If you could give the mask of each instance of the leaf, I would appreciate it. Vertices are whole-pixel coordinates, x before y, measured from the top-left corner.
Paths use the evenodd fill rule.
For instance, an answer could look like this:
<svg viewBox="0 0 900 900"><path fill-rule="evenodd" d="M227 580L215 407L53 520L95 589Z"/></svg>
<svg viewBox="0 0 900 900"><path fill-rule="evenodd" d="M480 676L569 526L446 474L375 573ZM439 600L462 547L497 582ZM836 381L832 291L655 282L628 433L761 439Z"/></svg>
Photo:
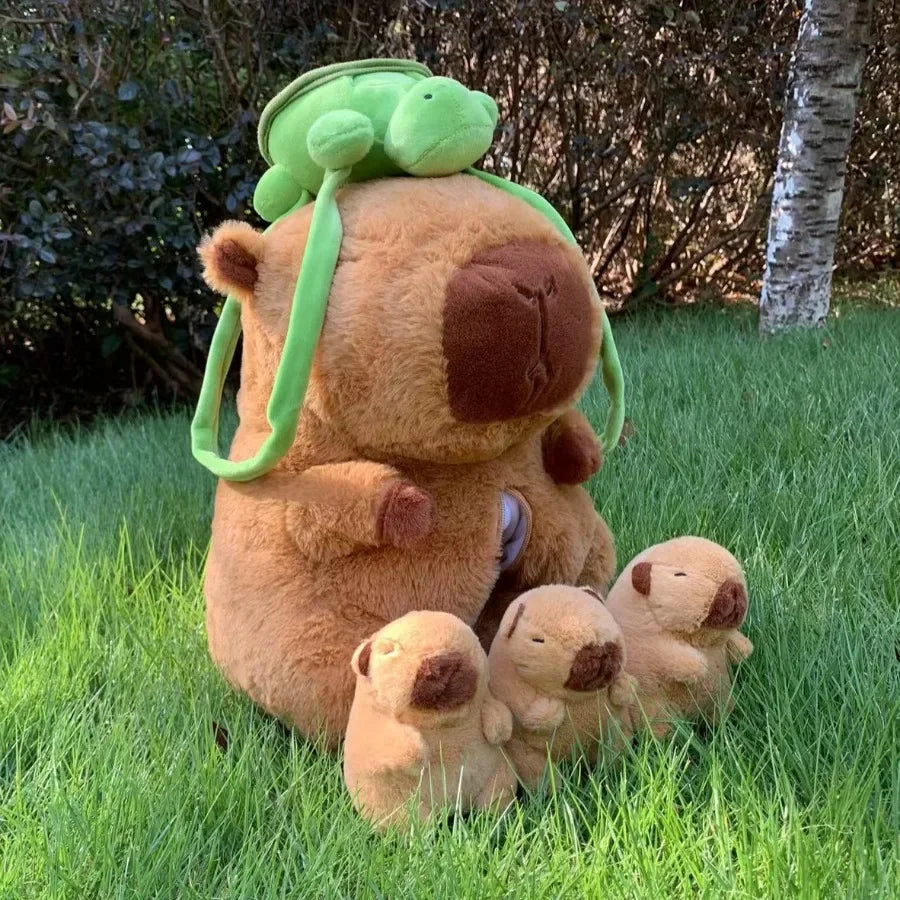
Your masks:
<svg viewBox="0 0 900 900"><path fill-rule="evenodd" d="M119 100L126 102L134 100L138 94L138 85L132 81L128 81L120 84L117 95Z"/></svg>
<svg viewBox="0 0 900 900"><path fill-rule="evenodd" d="M3 102L3 112L4 118L14 122L16 121L18 117L16 111L9 102Z"/></svg>
<svg viewBox="0 0 900 900"><path fill-rule="evenodd" d="M212 730L215 743L218 749L223 753L227 752L230 740L228 731L225 727L214 721L212 723Z"/></svg>
<svg viewBox="0 0 900 900"><path fill-rule="evenodd" d="M117 332L110 332L104 336L101 342L100 350L102 358L109 358L119 349L122 344L122 338Z"/></svg>
<svg viewBox="0 0 900 900"><path fill-rule="evenodd" d="M56 254L48 248L42 247L38 252L38 257L43 261L49 264L55 264L57 260Z"/></svg>
<svg viewBox="0 0 900 900"><path fill-rule="evenodd" d="M630 419L626 418L623 423L622 431L618 440L618 445L623 446L633 437L637 434L636 428Z"/></svg>

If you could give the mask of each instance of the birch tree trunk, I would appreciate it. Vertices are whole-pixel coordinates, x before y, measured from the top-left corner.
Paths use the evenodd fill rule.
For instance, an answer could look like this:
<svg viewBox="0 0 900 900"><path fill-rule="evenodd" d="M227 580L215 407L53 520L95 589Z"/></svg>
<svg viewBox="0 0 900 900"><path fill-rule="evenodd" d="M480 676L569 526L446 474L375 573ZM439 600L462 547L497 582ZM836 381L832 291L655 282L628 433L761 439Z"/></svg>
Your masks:
<svg viewBox="0 0 900 900"><path fill-rule="evenodd" d="M762 333L772 333L793 325L816 326L823 324L829 308L833 260L844 188L845 168L854 122L857 98L869 38L873 0L805 0L798 36L791 62L768 231L765 273L760 300L759 328Z"/></svg>

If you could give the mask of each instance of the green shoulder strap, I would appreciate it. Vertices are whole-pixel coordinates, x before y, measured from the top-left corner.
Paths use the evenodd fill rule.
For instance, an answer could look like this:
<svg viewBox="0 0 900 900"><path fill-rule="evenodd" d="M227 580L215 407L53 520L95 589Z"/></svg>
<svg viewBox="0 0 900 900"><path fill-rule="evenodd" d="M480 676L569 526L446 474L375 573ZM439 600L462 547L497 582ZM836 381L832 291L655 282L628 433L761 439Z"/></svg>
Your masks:
<svg viewBox="0 0 900 900"><path fill-rule="evenodd" d="M610 399L610 405L601 442L605 453L609 453L617 444L624 424L624 380L616 346L606 312L602 310L601 372L604 384ZM570 243L578 243L565 221L554 207L539 194L525 187L484 171L468 168L467 172L519 198L544 215Z"/></svg>
<svg viewBox="0 0 900 900"><path fill-rule="evenodd" d="M212 342L196 411L191 428L193 456L218 477L234 481L249 481L270 471L287 452L294 440L314 354L323 324L333 277L342 240L342 225L334 194L348 177L351 169L329 171L316 198L306 245L320 248L315 255L305 254L293 297L284 345L266 412L271 431L255 455L247 460L233 461L220 456L218 445L219 413L225 378L241 331L239 302L232 296L226 299ZM308 198L307 194L294 208L299 208Z"/></svg>

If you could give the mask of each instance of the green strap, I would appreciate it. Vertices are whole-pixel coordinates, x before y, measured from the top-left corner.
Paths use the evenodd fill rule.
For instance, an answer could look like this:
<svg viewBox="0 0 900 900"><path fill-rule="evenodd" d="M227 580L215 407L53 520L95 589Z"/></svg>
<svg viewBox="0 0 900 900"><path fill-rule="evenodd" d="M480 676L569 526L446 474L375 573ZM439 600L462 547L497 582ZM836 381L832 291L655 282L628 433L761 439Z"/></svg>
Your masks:
<svg viewBox="0 0 900 900"><path fill-rule="evenodd" d="M191 428L193 456L217 477L235 481L249 481L270 471L288 451L294 440L316 347L324 321L328 298L342 240L342 225L335 197L336 191L348 179L350 168L327 172L315 204L305 248L316 247L316 255L312 257L305 251L293 297L285 341L266 412L271 431L255 455L248 460L232 461L219 456L218 431L221 400L226 375L241 331L239 302L234 297L227 297L213 338L196 411ZM309 198L305 195L293 209L303 205Z"/></svg>
<svg viewBox="0 0 900 900"><path fill-rule="evenodd" d="M601 369L604 385L611 400L601 444L605 453L609 453L617 444L624 424L624 379L613 335L605 310L601 309L602 323ZM576 244L575 237L564 220L553 206L539 194L523 186L506 180L490 173L469 167L466 172L519 198L544 215L570 243Z"/></svg>

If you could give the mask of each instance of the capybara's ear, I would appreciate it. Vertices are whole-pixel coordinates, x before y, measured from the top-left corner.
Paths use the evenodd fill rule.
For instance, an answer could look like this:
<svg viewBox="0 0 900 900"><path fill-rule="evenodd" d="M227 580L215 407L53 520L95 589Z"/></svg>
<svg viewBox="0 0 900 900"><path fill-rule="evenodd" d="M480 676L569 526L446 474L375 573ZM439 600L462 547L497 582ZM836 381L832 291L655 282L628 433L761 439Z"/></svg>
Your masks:
<svg viewBox="0 0 900 900"><path fill-rule="evenodd" d="M524 613L524 603L520 603L515 613L509 628L506 634L507 639L511 638L517 626L519 621Z"/></svg>
<svg viewBox="0 0 900 900"><path fill-rule="evenodd" d="M642 595L649 596L651 587L651 574L652 564L648 562L641 562L633 566L631 573L631 579L633 588Z"/></svg>
<svg viewBox="0 0 900 900"><path fill-rule="evenodd" d="M351 667L355 674L359 676L368 677L372 646L372 640L366 640L358 646L354 652L351 662Z"/></svg>
<svg viewBox="0 0 900 900"><path fill-rule="evenodd" d="M580 589L589 595L593 597L602 603L604 602L602 597L596 590L591 587L587 586L581 586Z"/></svg>
<svg viewBox="0 0 900 900"><path fill-rule="evenodd" d="M224 223L202 241L198 249L204 268L203 275L208 285L214 290L224 295L234 295L244 303L252 298L258 275L258 266L263 254L263 234L244 222L230 221Z"/></svg>

